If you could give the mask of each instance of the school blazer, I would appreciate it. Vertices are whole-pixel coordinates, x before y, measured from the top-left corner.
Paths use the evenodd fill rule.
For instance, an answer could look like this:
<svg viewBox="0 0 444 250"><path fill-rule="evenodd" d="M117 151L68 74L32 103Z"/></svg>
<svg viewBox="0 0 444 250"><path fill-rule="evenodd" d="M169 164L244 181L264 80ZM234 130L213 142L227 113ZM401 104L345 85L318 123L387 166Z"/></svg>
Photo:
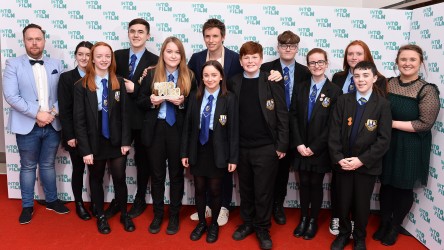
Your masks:
<svg viewBox="0 0 444 250"><path fill-rule="evenodd" d="M342 90L332 83L327 79L324 85L320 91L313 108L312 115L309 125L308 124L308 113L309 97L311 90L311 80L305 81L295 86L297 89L292 97L292 100L290 108L290 141L291 147L295 152L295 162L304 161L309 164L323 166L330 168L330 159L328 151L328 141L329 123L331 111L335 105L337 98L342 94ZM314 155L307 157L303 156L297 151L296 147L303 144L308 147L313 151Z"/></svg>
<svg viewBox="0 0 444 250"><path fill-rule="evenodd" d="M238 115L239 111L237 100L234 94L230 92L223 96L220 91L217 98L213 124L213 143L215 164L219 168L227 168L229 163L238 164L239 136L239 119ZM202 100L196 100L196 93L194 90L190 95L185 119L183 129L181 145L181 158L189 158L189 164L194 165L197 161L198 155L197 155L199 139L200 129L199 130L201 113L200 112Z"/></svg>
<svg viewBox="0 0 444 250"><path fill-rule="evenodd" d="M332 115L328 142L330 154L335 170L339 172L343 171L338 163L342 159L354 156L359 158L364 165L357 169L356 172L372 175L380 175L382 171L382 158L389 148L391 136L392 119L390 105L389 101L373 92L366 105L361 121L354 121L357 105L355 93L341 95L338 99ZM351 151L351 156L350 153L349 141L352 128L354 122L359 122L359 128L355 144Z"/></svg>
<svg viewBox="0 0 444 250"><path fill-rule="evenodd" d="M84 156L91 154L97 154L100 146L99 143L99 137L101 133L98 129L98 119L102 119L98 115L98 103L97 94L82 86L81 80L75 83L74 92L74 127L75 133L78 143L78 149L81 155ZM127 105L127 97L125 85L123 79L119 77L120 89L114 90L111 89L111 82L108 80L108 93L109 117L110 141L113 146L131 146L131 130L128 117L130 111Z"/></svg>
<svg viewBox="0 0 444 250"><path fill-rule="evenodd" d="M129 116L131 123L131 129L141 129L144 115L143 111L137 106L136 101L141 85L140 79L142 75L145 68L156 65L159 57L145 49L145 51L140 59L135 71L131 80L134 84L134 93L127 93L128 97L129 97L127 101L129 108L131 111ZM130 49L124 49L120 50L116 50L114 53L116 61L116 74L124 78L128 78L129 74L129 59Z"/></svg>
<svg viewBox="0 0 444 250"><path fill-rule="evenodd" d="M332 78L332 82L335 84L342 90L343 87L345 83L346 79L348 75L348 72L344 71L342 71L334 74ZM387 93L387 79L383 76L378 76L377 80L374 84L378 86L381 91L386 95Z"/></svg>
<svg viewBox="0 0 444 250"><path fill-rule="evenodd" d="M307 81L311 79L311 74L307 67L295 61L294 80L294 85L293 87L292 96L295 95L296 91L296 86L305 81ZM278 59L265 63L261 65L261 69L264 71L269 72L272 70L276 70L280 72L283 77L284 74L281 63L279 57Z"/></svg>
<svg viewBox="0 0 444 250"><path fill-rule="evenodd" d="M280 152L287 152L289 141L289 130L288 113L285 100L285 93L283 81L275 82L269 82L268 79L269 73L261 71L259 77L259 86L258 90L259 94L258 98L261 105L261 109L269 131L273 138L276 150ZM239 103L239 98L242 85L243 73L240 73L231 78L229 81L230 90L236 94ZM270 101L274 101L274 108L268 110L267 105Z"/></svg>
<svg viewBox="0 0 444 250"><path fill-rule="evenodd" d="M59 104L59 116L62 128L61 135L62 141L62 145L66 150L71 151L74 149L67 144L68 140L75 139L74 124L74 85L81 77L76 66L76 68L61 74L59 79L58 86L58 91L57 89Z"/></svg>
<svg viewBox="0 0 444 250"><path fill-rule="evenodd" d="M228 79L237 74L244 71L241 66L239 58L239 54L225 47L224 48L224 64L223 66L226 79ZM203 50L203 51L192 54L192 55L188 63L188 67L195 73L195 78L198 82L199 85L202 81L202 68L206 61L208 49Z"/></svg>
<svg viewBox="0 0 444 250"><path fill-rule="evenodd" d="M156 125L158 120L159 106L154 106L151 101L150 97L152 93L152 88L154 73L154 69L148 72L147 76L143 79L139 93L136 102L138 106L143 112L143 117L141 134L141 138L142 144L148 147L151 146L154 135ZM180 137L181 135L184 121L186 113L187 103L190 96L184 96L185 98L183 105L175 106L176 123L175 124L179 131ZM192 73L190 70L192 76L191 85L191 91L196 89L196 82Z"/></svg>

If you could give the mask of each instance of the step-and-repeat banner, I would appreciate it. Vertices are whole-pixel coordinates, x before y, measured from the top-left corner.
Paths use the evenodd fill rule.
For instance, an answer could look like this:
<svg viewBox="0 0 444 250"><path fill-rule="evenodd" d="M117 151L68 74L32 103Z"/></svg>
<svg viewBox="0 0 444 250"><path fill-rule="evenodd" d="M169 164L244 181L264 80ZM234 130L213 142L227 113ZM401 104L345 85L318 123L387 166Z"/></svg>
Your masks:
<svg viewBox="0 0 444 250"><path fill-rule="evenodd" d="M158 55L163 40L169 36L176 36L183 42L188 60L193 53L205 49L202 34L202 25L209 18L221 19L226 25L227 30L224 45L237 52L244 41L259 41L264 46L264 62L277 58L277 36L285 30L291 30L301 37L300 48L296 60L305 65L305 56L310 49L318 46L328 52L330 64L327 73L328 77L341 70L345 48L350 41L360 39L368 44L380 72L389 77L397 75L394 62L398 48L410 41L421 45L426 51L426 67L423 72L427 80L437 84L443 89L444 77L438 68L443 60L443 4L413 11L330 7L318 7L287 5L265 5L177 2L127 1L84 0L75 2L63 0L40 1L34 0L18 0L4 2L0 8L0 39L2 69L4 68L6 59L24 54L25 50L21 32L24 27L31 23L39 24L47 31L44 55L62 60L67 71L75 67L73 50L81 40L108 42L114 49L128 48L127 27L130 20L139 17L143 18L151 24L151 36L147 44L147 49ZM443 233L444 181L438 177L444 174L444 160L441 156L440 146L444 147L442 116L441 114L434 128L434 140L428 187L416 190L415 205L405 223L407 228L423 243L431 248L441 245L440 233ZM20 198L20 187L19 178L20 164L18 151L14 135L5 128L6 151L8 180L8 194L10 198ZM60 147L56 160L58 193L61 200L73 200L70 182L72 169L69 154ZM285 203L286 207L299 207L298 176L291 172L288 184L288 193ZM132 203L136 190L136 170L131 151L127 164L127 182L129 194L128 201ZM187 172L183 204L194 204L194 188L192 176ZM115 196L111 178L106 174L104 182L107 202ZM324 186L324 208L330 207L330 175L326 175ZM239 205L238 181L235 173L233 205ZM372 200L372 209L378 209L378 198L379 183L377 183ZM37 179L34 198L42 199L44 195L41 185ZM84 201L89 201L89 184L85 173ZM10 108L4 100L4 120L6 125ZM168 202L169 183L167 179L165 201ZM147 189L147 201L151 202L150 190Z"/></svg>

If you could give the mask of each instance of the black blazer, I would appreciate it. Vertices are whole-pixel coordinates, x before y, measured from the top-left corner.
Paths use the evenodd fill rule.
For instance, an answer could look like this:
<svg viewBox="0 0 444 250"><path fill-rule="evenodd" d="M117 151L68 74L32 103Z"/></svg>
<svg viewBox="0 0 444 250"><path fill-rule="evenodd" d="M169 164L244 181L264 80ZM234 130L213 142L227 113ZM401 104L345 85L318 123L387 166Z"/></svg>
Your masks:
<svg viewBox="0 0 444 250"><path fill-rule="evenodd" d="M223 64L224 70L225 78L228 79L237 74L243 72L243 70L240 64L239 54L225 47L224 48L224 66ZM188 67L195 73L195 77L199 85L202 81L202 68L206 61L207 54L208 50L206 49L202 51L192 54L192 55L188 63Z"/></svg>
<svg viewBox="0 0 444 250"><path fill-rule="evenodd" d="M348 75L348 72L346 71L342 71L334 74L332 78L332 82L335 84L342 90ZM377 81L375 83L382 92L386 95L387 93L387 79L383 76L382 75L378 75Z"/></svg>
<svg viewBox="0 0 444 250"><path fill-rule="evenodd" d="M258 96L264 118L270 133L273 138L276 150L280 152L286 152L289 144L289 130L288 113L285 100L285 93L283 81L275 82L269 82L268 79L269 73L261 71L259 77L259 96ZM231 87L230 91L234 92L239 100L243 77L243 73L240 73L231 78L228 85ZM274 107L271 111L267 107L267 101L274 100Z"/></svg>
<svg viewBox="0 0 444 250"><path fill-rule="evenodd" d="M390 105L389 101L373 92L366 105L362 118L360 122L355 144L351 151L351 155L349 155L350 150L349 143L350 136L353 124L356 113L357 102L355 93L341 95L338 99L332 115L328 142L330 154L335 170L339 172L343 171L338 163L342 159L350 157L358 157L364 165L356 170L358 172L371 175L379 175L382 171L382 158L389 148L391 136L392 119ZM370 120L376 121L376 127L372 131L372 126L365 124Z"/></svg>
<svg viewBox="0 0 444 250"><path fill-rule="evenodd" d="M78 81L75 85L74 90L74 126L75 132L78 142L78 149L81 155L84 156L91 154L97 154L100 146L99 141L100 131L98 131L98 119L102 119L98 115L98 103L97 94L82 86L82 82ZM113 146L131 146L131 130L128 117L130 111L127 105L127 97L125 85L123 79L119 77L120 89L118 90L111 90L111 81L108 81L108 87L109 91L108 96L109 113L110 141Z"/></svg>
<svg viewBox="0 0 444 250"><path fill-rule="evenodd" d="M131 111L129 116L131 121L131 129L142 129L142 122L144 114L142 110L136 105L136 101L138 94L140 90L142 73L145 68L156 65L159 57L145 49L145 51L142 56L136 68L131 80L134 84L134 93L127 93L128 97L128 104ZM129 74L129 59L130 49L124 49L120 50L116 50L114 53L116 61L116 74L124 78L128 78Z"/></svg>
<svg viewBox="0 0 444 250"><path fill-rule="evenodd" d="M238 160L239 140L239 127L238 106L237 99L233 93L229 92L222 97L221 90L217 98L213 124L213 142L215 165L219 168L228 168L228 163L237 164ZM195 90L190 95L188 102L187 113L184 123L181 146L180 158L189 158L189 164L192 165L196 164L198 155L197 156L200 128L199 130L201 113L200 112L202 100L197 100ZM225 115L226 120L220 120L221 115Z"/></svg>
<svg viewBox="0 0 444 250"><path fill-rule="evenodd" d="M61 135L62 141L62 146L68 151L72 151L76 149L71 147L66 142L70 140L76 138L74 128L74 121L73 117L74 105L74 85L77 81L81 79L80 75L77 68L73 68L75 69L68 71L61 74L59 79L57 92L58 96L59 112L59 116L62 127Z"/></svg>
<svg viewBox="0 0 444 250"><path fill-rule="evenodd" d="M292 96L295 95L296 91L296 86L305 81L307 81L311 79L311 74L307 67L295 61L294 82L292 94ZM265 63L261 66L261 70L268 72L272 70L276 70L280 72L282 76L284 75L281 63L279 58L275 60Z"/></svg>
<svg viewBox="0 0 444 250"><path fill-rule="evenodd" d="M331 170L331 163L328 151L328 138L330 114L334 107L337 99L342 94L341 90L327 79L319 94L312 112L312 117L308 127L308 109L309 97L311 90L311 80L303 82L297 86L297 90L293 96L290 109L290 136L291 146L295 153L295 166L302 164L316 165L317 171L324 172ZM314 155L307 157L301 155L295 148L303 144L308 147L313 151Z"/></svg>
<svg viewBox="0 0 444 250"><path fill-rule="evenodd" d="M152 104L150 97L152 93L152 88L154 73L154 69L149 71L146 77L142 81L141 87L136 102L139 107L143 113L143 118L141 134L141 140L144 145L148 147L151 146L156 124L157 124L159 109L160 106L157 107ZM176 123L180 136L183 128L183 123L185 118L188 99L188 96L184 96L185 98L183 105L175 106ZM197 85L192 72L190 72L193 77L191 80L191 90L189 91L195 90Z"/></svg>

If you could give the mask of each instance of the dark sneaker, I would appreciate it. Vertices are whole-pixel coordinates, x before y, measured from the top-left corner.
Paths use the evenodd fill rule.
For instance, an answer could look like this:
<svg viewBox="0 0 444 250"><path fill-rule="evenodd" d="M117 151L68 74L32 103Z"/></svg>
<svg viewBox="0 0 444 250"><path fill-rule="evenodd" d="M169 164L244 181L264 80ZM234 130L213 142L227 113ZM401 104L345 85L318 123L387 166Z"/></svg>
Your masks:
<svg viewBox="0 0 444 250"><path fill-rule="evenodd" d="M146 205L145 199L138 199L136 198L131 208L128 213L129 217L131 218L135 218L142 214L145 210L147 207L147 203Z"/></svg>
<svg viewBox="0 0 444 250"><path fill-rule="evenodd" d="M148 231L149 229L149 232L153 234L157 234L160 230L161 224L163 219L162 216L155 216L150 225Z"/></svg>
<svg viewBox="0 0 444 250"><path fill-rule="evenodd" d="M60 200L56 200L56 201L48 203L47 202L46 208L47 210L51 210L59 214L66 214L70 212L70 211Z"/></svg>
<svg viewBox="0 0 444 250"><path fill-rule="evenodd" d="M254 232L254 229L252 225L244 224L240 226L239 226L235 232L233 233L232 238L237 241L245 239L246 237Z"/></svg>
<svg viewBox="0 0 444 250"><path fill-rule="evenodd" d="M258 229L256 232L257 239L259 240L261 250L262 249L271 249L272 247L272 241L268 230L266 229Z"/></svg>
<svg viewBox="0 0 444 250"><path fill-rule="evenodd" d="M19 218L19 223L23 225L26 224L27 224L31 221L33 213L33 207L27 207L23 208Z"/></svg>
<svg viewBox="0 0 444 250"><path fill-rule="evenodd" d="M178 232L179 228L179 216L177 215L172 215L174 216L170 216L168 225L166 231L167 234L172 235L176 234Z"/></svg>

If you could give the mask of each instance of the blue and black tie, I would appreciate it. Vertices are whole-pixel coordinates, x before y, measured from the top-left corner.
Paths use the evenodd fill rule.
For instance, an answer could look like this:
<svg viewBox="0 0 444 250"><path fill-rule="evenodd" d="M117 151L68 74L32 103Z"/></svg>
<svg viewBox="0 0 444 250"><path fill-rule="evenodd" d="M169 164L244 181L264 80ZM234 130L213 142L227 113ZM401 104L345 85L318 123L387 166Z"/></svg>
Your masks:
<svg viewBox="0 0 444 250"><path fill-rule="evenodd" d="M209 132L210 120L212 108L212 102L214 98L212 94L208 97L208 101L202 113L201 120L201 128L199 136L199 140L202 146L208 142L209 136Z"/></svg>
<svg viewBox="0 0 444 250"><path fill-rule="evenodd" d="M350 84L348 88L348 93L354 93L356 91L356 87L355 85L353 75L350 80Z"/></svg>
<svg viewBox="0 0 444 250"><path fill-rule="evenodd" d="M165 119L167 123L171 126L172 126L175 124L176 120L175 113L175 109L174 104L168 101L166 103L166 115ZM174 82L174 76L171 74L169 74L168 77L168 82Z"/></svg>
<svg viewBox="0 0 444 250"><path fill-rule="evenodd" d="M290 87L291 79L289 73L289 68L287 67L285 67L283 72L284 74L284 78L285 92L285 96L286 100L287 110L289 110L291 101L290 92Z"/></svg>
<svg viewBox="0 0 444 250"><path fill-rule="evenodd" d="M135 63L137 59L137 56L134 54L133 54L130 59L131 59L129 66L129 79L133 79L132 78L134 74L135 68Z"/></svg>
<svg viewBox="0 0 444 250"><path fill-rule="evenodd" d="M309 96L308 111L307 122L309 123L310 121L312 112L316 101L317 91L316 85L313 85L312 90Z"/></svg>
<svg viewBox="0 0 444 250"><path fill-rule="evenodd" d="M359 100L359 102L361 106L366 104L367 103L367 99L363 97L362 96Z"/></svg>
<svg viewBox="0 0 444 250"><path fill-rule="evenodd" d="M108 106L108 90L107 79L102 79L101 81L103 86L102 99L102 134L105 138L109 139L110 137L109 125Z"/></svg>

